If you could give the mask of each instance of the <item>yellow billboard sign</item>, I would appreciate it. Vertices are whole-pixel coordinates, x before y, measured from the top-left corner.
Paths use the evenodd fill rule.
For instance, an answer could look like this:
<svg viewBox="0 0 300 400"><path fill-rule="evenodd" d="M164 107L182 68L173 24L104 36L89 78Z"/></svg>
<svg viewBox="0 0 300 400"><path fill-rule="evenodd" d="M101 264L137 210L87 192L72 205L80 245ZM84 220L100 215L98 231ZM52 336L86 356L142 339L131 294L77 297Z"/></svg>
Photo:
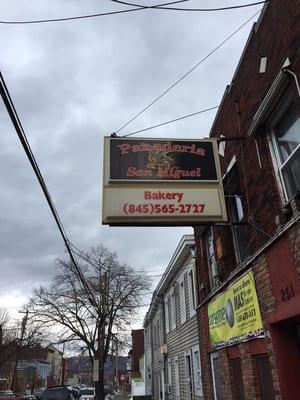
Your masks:
<svg viewBox="0 0 300 400"><path fill-rule="evenodd" d="M220 294L208 304L208 312L210 339L213 349L227 346L236 343L258 337L262 337L264 334L253 273L250 271L241 277L227 288L226 291Z"/></svg>

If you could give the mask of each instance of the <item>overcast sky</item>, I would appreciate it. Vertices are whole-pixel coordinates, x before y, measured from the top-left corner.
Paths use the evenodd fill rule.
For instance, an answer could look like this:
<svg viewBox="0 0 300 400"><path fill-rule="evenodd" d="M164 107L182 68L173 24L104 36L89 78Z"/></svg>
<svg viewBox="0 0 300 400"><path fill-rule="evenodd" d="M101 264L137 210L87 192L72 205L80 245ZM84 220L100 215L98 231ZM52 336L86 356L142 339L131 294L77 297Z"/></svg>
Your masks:
<svg viewBox="0 0 300 400"><path fill-rule="evenodd" d="M70 240L79 248L86 249L100 243L117 252L121 260L138 269L144 268L156 275L166 267L182 235L193 231L189 228L119 228L102 226L100 221L102 180L102 137L115 131L166 89L262 7L258 6L219 12L188 12L153 9L82 20L29 25L14 25L0 24L0 67L36 158ZM0 104L0 258L1 277L0 292L0 307L7 307L14 314L31 293L32 287L49 282L54 272L55 258L64 256L64 246L37 181L21 147L1 99ZM256 15L244 28L152 107L119 134L125 134L162 122L218 105L226 86L231 80ZM26 0L0 0L0 21L47 19L121 10L130 7L117 4L107 0L63 1ZM203 138L208 136L215 114L216 110L138 135L145 137ZM192 0L177 7L205 8L249 4L251 0ZM159 0L138 0L143 5L159 4Z"/></svg>

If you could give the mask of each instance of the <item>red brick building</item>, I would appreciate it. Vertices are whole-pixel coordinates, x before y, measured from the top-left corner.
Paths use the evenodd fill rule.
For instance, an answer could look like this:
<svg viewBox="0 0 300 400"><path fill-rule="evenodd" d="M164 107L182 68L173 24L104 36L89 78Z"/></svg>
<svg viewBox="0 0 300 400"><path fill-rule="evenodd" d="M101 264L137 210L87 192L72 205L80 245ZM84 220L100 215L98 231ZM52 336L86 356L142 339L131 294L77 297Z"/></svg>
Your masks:
<svg viewBox="0 0 300 400"><path fill-rule="evenodd" d="M300 394L300 191L300 0L273 0L265 5L259 20L253 28L231 83L226 90L209 136L216 138L224 136L226 140L220 143L221 163L229 223L224 225L195 227L197 254L197 275L199 291L198 318L204 399L231 399L296 400ZM243 327L247 330L251 318L255 320L258 327L261 316L261 328L243 335L225 336L232 326L239 306L244 312L241 317ZM235 302L228 308L228 302L218 310L217 306L232 291ZM254 311L245 305L244 296L250 294L249 302L257 300L259 305ZM242 289L248 284L252 286L246 291ZM240 289L241 295L236 294Z"/></svg>
<svg viewBox="0 0 300 400"><path fill-rule="evenodd" d="M131 373L134 375L139 374L140 370L139 366L139 362L140 358L144 355L144 329L139 329L135 330L132 330L131 334L132 338L131 362Z"/></svg>

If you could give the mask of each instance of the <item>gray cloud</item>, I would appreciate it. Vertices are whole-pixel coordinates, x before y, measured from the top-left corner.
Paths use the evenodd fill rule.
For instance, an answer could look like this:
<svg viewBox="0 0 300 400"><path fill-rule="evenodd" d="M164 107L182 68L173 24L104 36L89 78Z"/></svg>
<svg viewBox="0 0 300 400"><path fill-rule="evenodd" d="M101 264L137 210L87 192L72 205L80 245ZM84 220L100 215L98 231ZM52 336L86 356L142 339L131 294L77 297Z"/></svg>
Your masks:
<svg viewBox="0 0 300 400"><path fill-rule="evenodd" d="M118 253L121 260L137 268L162 269L166 266L182 234L192 232L191 228L112 228L102 226L100 220L102 172L102 136L110 134L151 101L217 45L259 8L255 7L232 12L203 14L151 10L91 20L39 25L14 26L0 25L1 68L30 142L69 237L78 247L85 248L102 243ZM1 281L9 291L17 289L25 296L29 295L32 287L48 281L54 273L54 259L65 255L63 245L40 189L17 139L2 102L0 108L0 249ZM125 129L125 133L218 104L226 85L230 81L250 29L250 24L147 112ZM26 8L19 0L1 1L0 9L1 19L30 19L76 15L120 8L107 1L99 2L92 0L80 2L54 0L47 4L41 0L26 2ZM156 137L202 137L208 135L215 112L209 113L158 129L147 134ZM221 5L219 0L208 1L206 7ZM194 6L199 3L195 0L190 5ZM147 4L155 2L143 1Z"/></svg>

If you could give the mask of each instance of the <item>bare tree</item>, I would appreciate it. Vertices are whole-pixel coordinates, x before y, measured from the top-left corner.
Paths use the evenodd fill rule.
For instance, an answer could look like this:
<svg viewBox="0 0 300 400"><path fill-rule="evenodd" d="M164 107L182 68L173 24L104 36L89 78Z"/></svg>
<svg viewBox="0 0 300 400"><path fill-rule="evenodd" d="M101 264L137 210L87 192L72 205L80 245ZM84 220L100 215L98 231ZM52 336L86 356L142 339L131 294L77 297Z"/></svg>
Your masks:
<svg viewBox="0 0 300 400"><path fill-rule="evenodd" d="M83 287L77 270L72 263L61 260L57 262L57 271L52 283L47 287L41 287L35 290L28 306L30 318L33 318L36 322L50 327L57 326L57 336L59 342L78 343L79 348L84 345L94 366L98 363L98 381L96 381L96 395L99 400L104 399L104 364L108 355L113 333L116 329L121 330L132 322L143 302L143 295L150 289L151 281L144 273L138 273L133 269L125 265L120 264L116 255L101 245L86 252L78 252L81 270L88 286Z"/></svg>

